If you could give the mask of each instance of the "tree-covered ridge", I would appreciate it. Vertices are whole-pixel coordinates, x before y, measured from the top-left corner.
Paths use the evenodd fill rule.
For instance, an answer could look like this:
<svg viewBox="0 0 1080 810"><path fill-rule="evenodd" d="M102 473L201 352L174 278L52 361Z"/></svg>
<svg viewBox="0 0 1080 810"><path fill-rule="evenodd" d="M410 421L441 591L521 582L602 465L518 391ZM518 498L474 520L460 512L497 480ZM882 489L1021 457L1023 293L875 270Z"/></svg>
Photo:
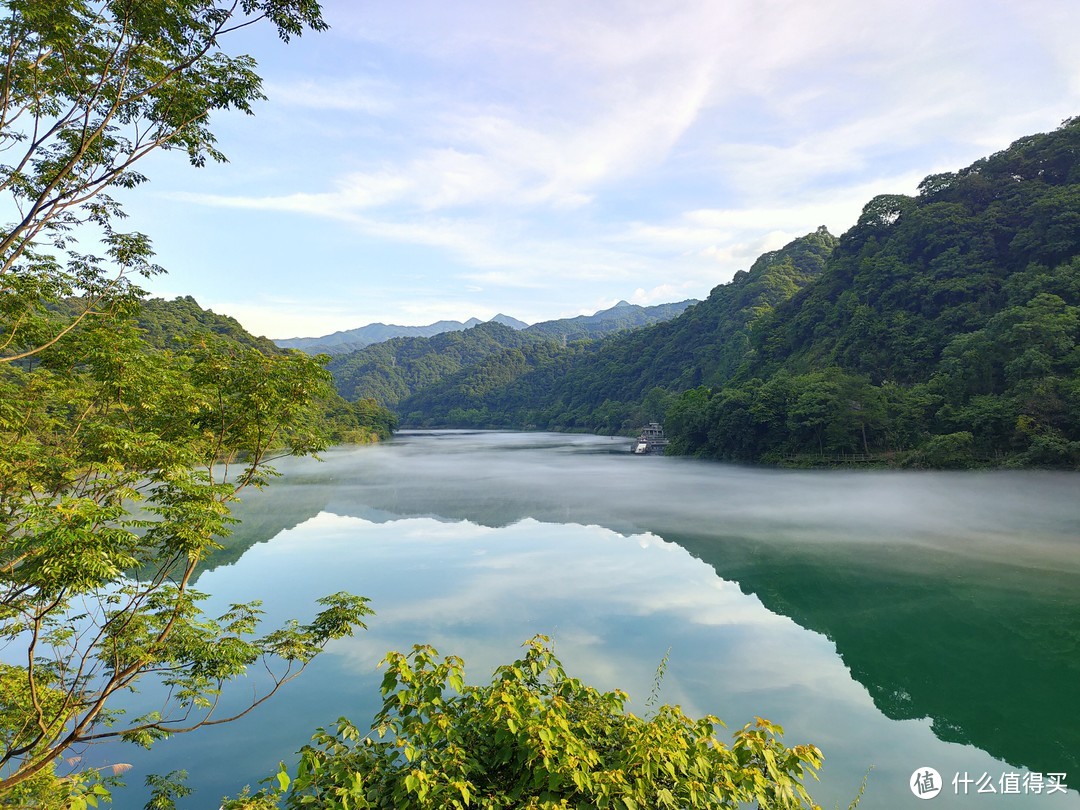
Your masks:
<svg viewBox="0 0 1080 810"><path fill-rule="evenodd" d="M238 349L253 349L267 356L290 354L289 350L281 349L267 338L253 336L233 318L204 309L190 295L171 300L149 299L143 300L136 314L136 322L146 342L156 349L181 350L209 343L234 351ZM329 389L320 400L321 427L332 442L363 443L388 439L397 425L397 418L387 409L368 397L348 401Z"/></svg>
<svg viewBox="0 0 1080 810"><path fill-rule="evenodd" d="M251 335L236 319L202 308L192 296L184 296L169 300L158 298L149 298L142 301L137 312L137 323L148 343L160 349L177 349L187 347L209 335L220 337L241 345L257 349L264 354L279 354L283 353L270 339Z"/></svg>
<svg viewBox="0 0 1080 810"><path fill-rule="evenodd" d="M292 351L280 348L267 338L254 336L233 318L202 308L192 296L183 296L171 300L149 298L129 303L122 312L95 316L137 330L139 351L147 353L165 352L176 355L183 355L199 349L209 349L234 355L250 350L267 357L288 355ZM319 399L320 428L333 443L366 443L389 439L399 420L394 414L370 398L347 401L329 387ZM69 318L86 309L86 303L78 299L70 298L56 303L52 310L57 319ZM22 364L32 369L34 360Z"/></svg>
<svg viewBox="0 0 1080 810"><path fill-rule="evenodd" d="M536 343L541 339L497 322L488 322L463 331L446 332L427 338L397 338L369 346L351 354L335 358L327 365L333 375L338 392L347 399L370 398L391 407L414 391L433 384L503 349L516 349Z"/></svg>
<svg viewBox="0 0 1080 810"><path fill-rule="evenodd" d="M170 300L152 298L141 301L134 315L136 324L145 342L154 349L182 352L198 346L218 346L220 350L234 352L244 349L253 349L266 356L289 354L289 350L279 348L272 340L252 335L230 316L220 315L201 307L192 296L183 296ZM397 425L397 418L388 410L369 398L347 401L328 389L320 400L321 427L332 442L365 443L388 439Z"/></svg>
<svg viewBox="0 0 1080 810"><path fill-rule="evenodd" d="M1080 166L1076 152L1080 136L1075 123L1048 135L1032 136L957 173L928 176L921 184L919 196L881 195L867 204L856 226L844 235L825 276L773 323L767 353L772 362L799 356L809 363L835 364L882 379L913 382L926 378L926 369L940 360L945 346L959 335L981 327L996 313L1034 298L1037 287L1060 297L1075 292L1066 267L1080 251ZM1038 275L1058 277L1032 281Z"/></svg>
<svg viewBox="0 0 1080 810"><path fill-rule="evenodd" d="M674 450L721 458L760 460L803 454L910 452L914 463L969 464L982 459L1073 465L1080 462L1080 120L1074 118L1052 133L1027 137L959 172L926 177L917 196L883 195L869 202L855 227L843 236L820 279L772 313L754 333L745 366L729 380L685 394L668 414Z"/></svg>
<svg viewBox="0 0 1080 810"><path fill-rule="evenodd" d="M409 424L536 427L542 429L586 429L604 432L626 431L663 414L670 396L703 383L730 376L747 358L755 325L781 303L813 280L821 271L837 240L823 228L759 258L749 271L739 272L731 282L714 288L707 300L691 306L674 319L588 343L571 344L562 350L542 349L500 354L429 389L423 390L399 404L398 409Z"/></svg>
<svg viewBox="0 0 1080 810"><path fill-rule="evenodd" d="M367 397L394 408L400 401L428 388L439 386L443 381L490 358L498 366L502 362L496 358L504 352L526 352L546 341L562 342L599 337L669 319L684 311L693 300L647 307L623 303L587 316L543 322L523 328L517 326L520 322L501 315L465 330L448 330L430 337L398 338L371 345L351 354L334 358L329 367L335 378L338 391L348 399ZM470 388L490 388L490 385L470 384ZM489 378L491 372L477 371ZM511 354L511 363L518 357Z"/></svg>
<svg viewBox="0 0 1080 810"><path fill-rule="evenodd" d="M600 338L623 330L641 327L668 320L675 317L697 302L692 299L679 302L644 307L621 301L613 307L592 314L543 322L527 327L524 331L535 335L554 338L566 341Z"/></svg>
<svg viewBox="0 0 1080 810"><path fill-rule="evenodd" d="M567 374L572 362L591 345L585 340L566 345L546 340L526 346L494 352L473 365L461 369L435 384L423 388L398 402L396 408L405 424L425 427L448 426L473 427L537 427L537 422L528 420L534 416L533 409L544 407L559 381Z"/></svg>

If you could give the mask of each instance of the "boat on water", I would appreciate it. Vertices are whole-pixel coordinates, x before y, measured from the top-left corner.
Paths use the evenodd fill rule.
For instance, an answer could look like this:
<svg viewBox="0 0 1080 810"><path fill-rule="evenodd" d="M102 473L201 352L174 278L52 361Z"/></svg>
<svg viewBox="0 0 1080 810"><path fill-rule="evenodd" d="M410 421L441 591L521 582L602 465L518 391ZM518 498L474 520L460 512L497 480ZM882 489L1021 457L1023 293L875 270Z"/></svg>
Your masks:
<svg viewBox="0 0 1080 810"><path fill-rule="evenodd" d="M642 429L641 433L631 447L632 454L663 454L669 441L664 435L661 425L656 422L651 422Z"/></svg>

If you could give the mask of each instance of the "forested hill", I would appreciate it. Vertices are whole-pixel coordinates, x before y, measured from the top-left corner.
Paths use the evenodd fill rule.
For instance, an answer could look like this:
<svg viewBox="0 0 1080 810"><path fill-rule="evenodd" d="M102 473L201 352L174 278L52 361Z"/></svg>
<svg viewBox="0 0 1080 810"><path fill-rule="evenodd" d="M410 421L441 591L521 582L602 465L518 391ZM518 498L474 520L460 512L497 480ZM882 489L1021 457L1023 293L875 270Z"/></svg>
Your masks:
<svg viewBox="0 0 1080 810"><path fill-rule="evenodd" d="M429 337L401 337L371 345L355 352L334 358L327 366L333 375L338 392L348 400L369 397L389 407L423 386L433 384L497 351L529 345L543 339L495 322L487 322L463 331L449 331Z"/></svg>
<svg viewBox="0 0 1080 810"><path fill-rule="evenodd" d="M1027 137L961 171L926 177L916 197L886 195L870 200L856 226L844 234L820 278L775 311L754 331L745 366L726 383L685 393L667 414L668 431L675 436L674 450L715 457L753 460L851 452L890 454L915 464L964 465L986 461L1074 466L1080 464L1080 119L1073 119L1052 133Z"/></svg>
<svg viewBox="0 0 1080 810"><path fill-rule="evenodd" d="M213 335L250 348L255 348L266 354L282 353L271 340L250 334L234 318L203 309L192 296L183 296L170 300L155 298L143 300L136 317L147 341L156 348L171 349L186 348L201 337Z"/></svg>
<svg viewBox="0 0 1080 810"><path fill-rule="evenodd" d="M751 352L750 336L759 321L821 273L837 240L823 228L759 258L749 271L741 271L730 283L716 287L706 301L696 304L669 321L588 343L571 344L560 350L540 346L498 354L400 402L397 408L408 424L533 427L543 429L584 429L608 432L629 431L646 419L661 418L671 394L729 377Z"/></svg>
<svg viewBox="0 0 1080 810"><path fill-rule="evenodd" d="M503 315L463 331L449 331L429 337L398 338L385 341L333 359L329 367L335 378L338 391L348 399L370 397L390 407L417 391L433 386L462 370L475 366L488 357L505 351L520 350L551 341L562 343L572 340L598 337L672 318L695 302L686 301L646 307L621 302L614 307L587 316L543 322L529 326Z"/></svg>
<svg viewBox="0 0 1080 810"><path fill-rule="evenodd" d="M253 349L265 355L285 355L289 350L279 348L268 338L251 335L234 319L202 308L192 296L185 296L169 300L156 298L143 300L135 315L135 321L144 340L152 349L182 352L209 341L213 342L220 351L232 353ZM332 392L320 405L321 411L318 418L324 431L336 442L365 442L388 438L397 424L397 417L384 407L369 399L360 399L351 403Z"/></svg>
<svg viewBox="0 0 1080 810"><path fill-rule="evenodd" d="M620 331L641 327L668 320L675 317L697 302L692 299L678 302L645 307L621 301L609 309L586 315L538 323L526 328L525 332L538 336L556 338L565 341L600 338Z"/></svg>

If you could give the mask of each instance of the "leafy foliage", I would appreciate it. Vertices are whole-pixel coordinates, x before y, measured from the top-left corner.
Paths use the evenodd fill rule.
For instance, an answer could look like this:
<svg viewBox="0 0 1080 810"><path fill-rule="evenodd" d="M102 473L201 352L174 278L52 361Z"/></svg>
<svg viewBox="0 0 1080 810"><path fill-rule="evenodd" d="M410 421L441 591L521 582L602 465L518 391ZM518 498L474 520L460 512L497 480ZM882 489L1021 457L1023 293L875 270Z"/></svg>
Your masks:
<svg viewBox="0 0 1080 810"><path fill-rule="evenodd" d="M251 335L235 319L203 309L190 295L168 301L161 299L148 299L139 303L135 318L144 340L158 349L186 350L205 345L230 345L254 349L265 355L287 355L288 351L279 348L268 339ZM388 439L397 426L397 419L392 412L368 398L349 403L335 392L328 389L321 395L318 405L321 416L318 424L331 442L362 444ZM321 362L327 358L319 356L314 361Z"/></svg>
<svg viewBox="0 0 1080 810"><path fill-rule="evenodd" d="M308 624L293 623L259 635L260 604L235 605L218 618L205 616L190 581L197 564L229 533L229 505L244 487L265 485L274 472L267 464L273 453L311 453L325 444L317 404L330 393L328 374L314 361L299 353L271 356L231 343L202 344L180 354L147 347L131 320L94 320L38 354L39 364L30 370L11 363L0 370L0 637L25 647L24 663L3 668L4 697L0 705L0 798L50 771L61 754L83 743L115 737L145 746L176 732L229 721L213 712L224 685L260 660L271 675L264 692L251 701L256 706L301 671L329 640L350 633L370 611L362 598L339 594L323 599L323 610ZM110 702L146 678L168 687L160 710L128 719Z"/></svg>
<svg viewBox="0 0 1080 810"><path fill-rule="evenodd" d="M124 212L109 190L135 188L147 180L136 168L139 161L156 150L181 150L196 167L210 160L223 160L210 127L211 112L231 108L251 113L253 103L263 97L251 57L227 55L220 46L229 33L265 17L286 41L306 28L325 29L316 0L237 0L220 4L207 0L173 3L132 0L4 0L0 31L5 57L0 72L0 146L8 161L0 166L0 198L5 201L0 228L0 358L27 357L73 330L83 320L135 300L140 293L132 278L159 273L147 235L117 229ZM76 294L84 306L72 319L57 320L45 307ZM100 243L97 253L84 249L95 237Z"/></svg>
<svg viewBox="0 0 1080 810"><path fill-rule="evenodd" d="M429 646L416 646L410 654L390 653L385 660L384 704L367 736L343 717L332 731L320 729L303 751L294 777L283 767L270 787L253 796L248 793L224 804L226 810L268 808L283 800L286 808L621 808L737 808L753 802L763 808L815 808L802 781L821 767L822 755L814 745L784 746L779 739L783 729L760 719L736 732L730 747L716 737L717 718L689 719L677 706L663 705L648 719L624 711L627 697L622 691L601 692L567 675L543 636L528 641L524 657L497 670L488 686L466 686L462 661L454 656L442 658Z"/></svg>
<svg viewBox="0 0 1080 810"><path fill-rule="evenodd" d="M0 804L83 808L107 799L114 776L81 766L71 752L101 739L117 738L145 745L177 732L231 720L214 712L223 686L260 661L269 673L250 710L295 676L330 640L352 632L370 611L362 598L340 593L325 598L314 620L264 632L258 603L233 606L219 617L204 616L190 579L196 566L230 530L229 506L243 488L268 483L273 453L314 453L328 440L324 405L333 397L328 375L317 362L298 354L264 353L258 341L183 299L172 307L149 303L147 328L140 330L132 320L143 294L134 279L159 273L148 237L118 228L125 213L109 191L135 188L146 180L135 165L154 150L181 150L196 167L222 158L209 125L214 110L248 111L262 97L252 58L223 52L229 33L266 19L283 39L325 27L317 0L183 0L3 0L0 35L5 54L0 75L0 261L0 640L18 654L0 670ZM116 706L116 697L146 680L164 685L161 709L130 719Z"/></svg>

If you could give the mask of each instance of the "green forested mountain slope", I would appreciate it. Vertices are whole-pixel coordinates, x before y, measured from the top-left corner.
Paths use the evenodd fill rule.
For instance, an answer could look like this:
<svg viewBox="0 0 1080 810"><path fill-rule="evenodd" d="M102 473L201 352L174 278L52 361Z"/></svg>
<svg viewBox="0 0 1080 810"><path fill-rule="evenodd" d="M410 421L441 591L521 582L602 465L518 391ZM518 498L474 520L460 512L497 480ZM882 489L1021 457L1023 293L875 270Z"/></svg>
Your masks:
<svg viewBox="0 0 1080 810"><path fill-rule="evenodd" d="M492 353L471 367L464 368L433 385L423 387L398 402L396 408L405 425L431 427L557 427L536 411L547 407L553 414L559 409L551 407L552 394L574 360L587 351L588 341L578 341L564 346L559 342L545 340L526 346Z"/></svg>
<svg viewBox="0 0 1080 810"><path fill-rule="evenodd" d="M750 356L750 336L757 322L819 274L837 241L823 228L759 258L749 272L740 272L730 283L716 287L706 301L693 305L675 319L589 343L572 344L561 351L549 349L502 353L399 402L398 409L408 423L432 425L517 426L557 429L586 429L614 432L631 429L645 418L659 418L670 394L729 376Z"/></svg>
<svg viewBox="0 0 1080 810"><path fill-rule="evenodd" d="M592 314L538 323L526 328L526 332L539 336L555 338L565 341L600 338L623 330L641 327L668 320L680 314L697 301L691 300L685 301L645 307L621 301L613 307Z"/></svg>
<svg viewBox="0 0 1080 810"><path fill-rule="evenodd" d="M833 363L880 378L912 383L923 379L955 337L986 325L988 319L1009 306L1024 304L1040 291L1058 295L1071 293L1068 268L1080 249L1080 133L1075 124L1048 135L1025 138L1004 151L956 173L931 176L922 181L918 198L885 194L866 205L857 225L843 237L826 273L806 294L788 307L772 322L767 355L772 362L801 357L805 363Z"/></svg>
<svg viewBox="0 0 1080 810"><path fill-rule="evenodd" d="M430 337L396 338L366 347L358 351L333 359L328 365L339 393L347 399L371 398L392 408L398 401L424 386L434 384L465 367L473 365L485 357L504 349L519 348L538 342L542 339L497 322L487 322L463 331L446 332Z"/></svg>
<svg viewBox="0 0 1080 810"><path fill-rule="evenodd" d="M869 202L855 227L843 236L821 277L772 313L755 333L745 367L728 383L686 393L667 413L675 450L731 459L774 459L792 454L898 452L914 464L963 465L989 459L1027 463L1075 465L1080 462L1080 118L1051 133L1027 137L961 171L925 178L917 197L883 195Z"/></svg>
<svg viewBox="0 0 1080 810"><path fill-rule="evenodd" d="M504 315L498 315L490 321L459 332L449 332L424 338L401 338L386 341L334 359L329 365L340 393L348 399L371 397L391 407L414 393L439 384L451 376L502 352L523 351L548 341L561 342L598 337L672 318L695 302L684 302L643 307L622 302L614 307L587 316L543 322L526 327L521 322Z"/></svg>

